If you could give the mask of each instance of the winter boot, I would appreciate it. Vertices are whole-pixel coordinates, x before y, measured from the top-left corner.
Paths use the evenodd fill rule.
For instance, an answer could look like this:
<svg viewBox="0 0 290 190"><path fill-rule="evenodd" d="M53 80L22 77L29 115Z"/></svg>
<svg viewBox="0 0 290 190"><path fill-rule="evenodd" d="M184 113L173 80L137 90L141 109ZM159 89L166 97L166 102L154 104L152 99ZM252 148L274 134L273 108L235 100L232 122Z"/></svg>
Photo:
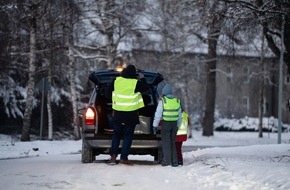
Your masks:
<svg viewBox="0 0 290 190"><path fill-rule="evenodd" d="M118 157L116 155L112 155L110 159L109 159L107 163L111 165L113 165L117 164L116 158Z"/></svg>

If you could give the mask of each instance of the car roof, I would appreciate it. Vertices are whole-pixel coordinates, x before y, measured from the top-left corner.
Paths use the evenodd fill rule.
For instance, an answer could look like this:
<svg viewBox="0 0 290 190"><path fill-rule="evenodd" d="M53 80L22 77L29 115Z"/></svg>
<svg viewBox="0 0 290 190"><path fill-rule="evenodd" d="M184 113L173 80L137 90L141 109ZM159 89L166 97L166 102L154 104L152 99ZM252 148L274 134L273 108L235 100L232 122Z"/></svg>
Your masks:
<svg viewBox="0 0 290 190"><path fill-rule="evenodd" d="M109 84L118 76L120 76L121 72L114 69L111 69L107 70L99 70L94 72L89 75L89 80L93 82L96 85ZM146 71L137 69L136 71L137 75L141 72L144 76L146 80L146 82L150 85L156 85L165 79L163 77L160 73L156 72Z"/></svg>

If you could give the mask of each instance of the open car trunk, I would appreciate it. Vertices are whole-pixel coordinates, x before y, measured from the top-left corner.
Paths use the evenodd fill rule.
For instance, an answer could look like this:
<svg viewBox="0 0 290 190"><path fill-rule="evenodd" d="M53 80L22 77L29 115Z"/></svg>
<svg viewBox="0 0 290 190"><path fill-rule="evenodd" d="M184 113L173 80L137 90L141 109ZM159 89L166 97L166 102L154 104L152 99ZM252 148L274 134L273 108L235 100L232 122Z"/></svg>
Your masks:
<svg viewBox="0 0 290 190"><path fill-rule="evenodd" d="M97 125L96 124L97 130L97 135L110 135L113 133L112 114L112 101L111 97L106 97L106 91L108 87L113 81L117 76L120 76L120 72L113 70L109 71L97 71L91 74L88 78L95 84L96 92L95 104L94 106L96 110L98 118ZM139 110L139 116L140 124L136 125L135 131L135 135L142 136L145 138L150 134L152 134L152 124L156 108L159 95L157 88L159 84L163 81L162 75L158 73L148 72L137 70L137 76L141 72L144 76L146 80L150 87L150 90L146 94L142 94L145 106Z"/></svg>

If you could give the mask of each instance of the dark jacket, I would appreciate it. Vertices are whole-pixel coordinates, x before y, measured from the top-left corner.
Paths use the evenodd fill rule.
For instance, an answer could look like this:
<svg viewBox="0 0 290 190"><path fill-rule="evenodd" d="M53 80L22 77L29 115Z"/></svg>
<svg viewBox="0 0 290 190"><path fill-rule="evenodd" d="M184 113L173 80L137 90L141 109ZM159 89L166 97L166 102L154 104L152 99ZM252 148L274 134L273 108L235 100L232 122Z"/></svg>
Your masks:
<svg viewBox="0 0 290 190"><path fill-rule="evenodd" d="M113 110L113 121L119 123L124 123L128 125L134 125L139 124L139 117L138 110L133 111L129 111L123 112L125 111L119 111ZM129 65L122 71L121 76L125 78L132 78L137 79L135 66L131 65ZM136 85L135 92L140 92L141 94L146 92L149 90L149 86L146 81L145 78L140 78L142 79L139 79ZM107 97L110 98L112 97L112 93L114 90L114 82L116 81L113 81L109 86L106 92Z"/></svg>

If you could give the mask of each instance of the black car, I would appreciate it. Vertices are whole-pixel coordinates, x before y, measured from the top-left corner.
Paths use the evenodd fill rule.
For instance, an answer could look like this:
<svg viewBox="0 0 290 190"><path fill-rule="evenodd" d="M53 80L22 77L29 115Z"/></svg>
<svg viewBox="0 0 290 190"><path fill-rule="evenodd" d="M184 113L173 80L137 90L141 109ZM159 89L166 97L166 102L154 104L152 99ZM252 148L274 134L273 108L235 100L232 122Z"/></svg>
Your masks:
<svg viewBox="0 0 290 190"><path fill-rule="evenodd" d="M94 161L96 156L102 154L109 154L110 150L113 131L112 118L112 102L111 98L106 97L106 90L111 82L118 76L120 76L120 71L114 70L102 70L91 73L88 79L93 82L95 86L87 106L82 111L80 115L82 116L82 124L81 128L82 134L82 163L90 163ZM139 116L140 124L136 125L130 154L135 155L144 155L148 154L154 156L154 161L160 162L162 154L161 155L160 142L161 140L160 135L154 135L152 128L153 119L158 102L159 95L159 90L164 84L163 76L159 73L140 70L137 69L137 74L142 73L150 87L150 89L146 94L142 94L145 106L139 110ZM121 141L120 147L121 149L122 142Z"/></svg>

